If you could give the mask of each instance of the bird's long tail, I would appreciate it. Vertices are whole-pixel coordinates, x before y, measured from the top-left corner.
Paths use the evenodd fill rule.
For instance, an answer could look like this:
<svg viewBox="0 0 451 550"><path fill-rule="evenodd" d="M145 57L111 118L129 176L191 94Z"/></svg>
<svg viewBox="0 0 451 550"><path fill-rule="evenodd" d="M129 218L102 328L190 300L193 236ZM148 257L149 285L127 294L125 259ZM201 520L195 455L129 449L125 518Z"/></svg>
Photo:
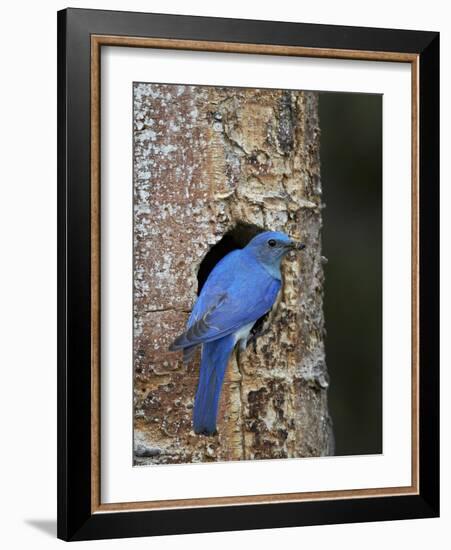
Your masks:
<svg viewBox="0 0 451 550"><path fill-rule="evenodd" d="M196 393L193 411L193 423L195 434L213 435L216 431L216 421L218 405L223 381L229 358L235 344L234 335L232 334L209 343L203 344L198 388Z"/></svg>

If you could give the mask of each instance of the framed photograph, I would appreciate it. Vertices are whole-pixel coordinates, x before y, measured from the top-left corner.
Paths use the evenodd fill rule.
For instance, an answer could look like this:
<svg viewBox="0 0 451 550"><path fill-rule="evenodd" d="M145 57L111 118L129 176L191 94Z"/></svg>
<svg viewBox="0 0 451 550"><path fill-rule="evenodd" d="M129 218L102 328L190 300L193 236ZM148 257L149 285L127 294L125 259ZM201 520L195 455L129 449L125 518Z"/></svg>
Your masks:
<svg viewBox="0 0 451 550"><path fill-rule="evenodd" d="M430 517L439 515L439 372L438 368L439 34L431 32L70 9L58 13L58 187L59 199L58 537L77 540Z"/></svg>

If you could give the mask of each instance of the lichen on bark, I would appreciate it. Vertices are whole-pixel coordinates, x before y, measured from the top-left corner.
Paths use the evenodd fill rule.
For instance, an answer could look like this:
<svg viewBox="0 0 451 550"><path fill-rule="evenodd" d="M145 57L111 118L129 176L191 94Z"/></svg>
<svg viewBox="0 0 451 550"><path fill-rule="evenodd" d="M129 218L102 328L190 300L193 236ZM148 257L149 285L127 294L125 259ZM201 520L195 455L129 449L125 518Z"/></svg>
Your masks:
<svg viewBox="0 0 451 550"><path fill-rule="evenodd" d="M323 285L323 258L321 254L321 191L319 145L318 96L312 92L135 83L134 88L134 426L135 464L148 464L321 456L333 454L333 435L327 405L328 378L324 350ZM187 367L183 365L181 354L168 352L169 343L182 331L196 297L199 265L210 249L238 224L249 224L267 229L283 231L304 242L306 247L302 254L288 257L283 264L283 286L279 297L254 345L231 356L222 392L218 418L218 435L213 437L197 436L192 431L191 416L198 375L199 351Z"/></svg>

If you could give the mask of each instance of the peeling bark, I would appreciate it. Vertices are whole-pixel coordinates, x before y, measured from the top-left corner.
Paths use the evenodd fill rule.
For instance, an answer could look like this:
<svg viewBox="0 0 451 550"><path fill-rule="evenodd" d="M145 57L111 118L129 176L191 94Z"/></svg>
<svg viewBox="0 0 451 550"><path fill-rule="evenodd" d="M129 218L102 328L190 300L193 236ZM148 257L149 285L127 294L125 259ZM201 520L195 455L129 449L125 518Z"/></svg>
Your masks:
<svg viewBox="0 0 451 550"><path fill-rule="evenodd" d="M329 455L333 453L333 437L327 405L328 378L324 353L323 276L321 249L321 193L317 94L310 92L148 84L138 83L134 87L134 404L135 464L197 462ZM181 354L168 352L169 343L182 331L196 297L198 268L209 249L239 222L287 232L308 245L302 254L286 258L283 264L283 286L278 301L265 323L263 334L243 352L235 352L231 357L222 393L218 421L218 435L213 437L196 436L192 431L191 416L198 375L199 351L188 366L183 366Z"/></svg>

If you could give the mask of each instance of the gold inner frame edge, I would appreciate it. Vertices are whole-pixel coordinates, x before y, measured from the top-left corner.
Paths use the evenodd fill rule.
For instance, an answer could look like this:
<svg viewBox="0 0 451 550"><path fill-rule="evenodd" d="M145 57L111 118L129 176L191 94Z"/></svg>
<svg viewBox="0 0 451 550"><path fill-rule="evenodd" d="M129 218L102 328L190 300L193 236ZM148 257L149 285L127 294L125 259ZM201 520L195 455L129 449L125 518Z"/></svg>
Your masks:
<svg viewBox="0 0 451 550"><path fill-rule="evenodd" d="M206 41L102 35L91 35L91 87L90 96L91 118L91 323L91 513L102 513L139 510L159 510L175 508L191 508L295 502L409 495L419 495L419 55L408 53L337 49ZM100 83L101 79L100 52L102 46L132 47L234 53L380 61L411 63L411 122L412 126L411 147L412 178L411 195L412 218L411 223L412 245L411 255L412 299L412 429L412 477L410 486L309 492L199 498L134 502L101 503L100 492L100 269L100 188L101 184L100 165Z"/></svg>

